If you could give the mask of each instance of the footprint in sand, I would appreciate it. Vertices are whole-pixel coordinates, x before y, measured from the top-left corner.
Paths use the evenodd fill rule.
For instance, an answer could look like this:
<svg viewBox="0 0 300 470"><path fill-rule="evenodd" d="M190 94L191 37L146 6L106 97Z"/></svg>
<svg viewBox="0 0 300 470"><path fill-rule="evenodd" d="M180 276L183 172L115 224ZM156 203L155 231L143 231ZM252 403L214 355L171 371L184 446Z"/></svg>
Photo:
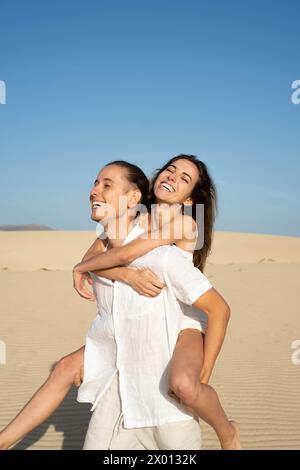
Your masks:
<svg viewBox="0 0 300 470"><path fill-rule="evenodd" d="M269 262L273 262L277 261L271 258L263 258L259 260L258 263Z"/></svg>

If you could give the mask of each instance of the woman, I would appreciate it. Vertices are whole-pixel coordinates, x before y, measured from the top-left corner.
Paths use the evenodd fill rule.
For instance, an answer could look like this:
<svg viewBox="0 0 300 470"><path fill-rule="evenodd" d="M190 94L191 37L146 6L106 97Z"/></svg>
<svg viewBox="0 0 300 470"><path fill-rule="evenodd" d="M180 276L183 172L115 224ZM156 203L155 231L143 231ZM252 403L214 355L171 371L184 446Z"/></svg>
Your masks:
<svg viewBox="0 0 300 470"><path fill-rule="evenodd" d="M174 351L171 370L170 387L180 401L188 406L194 404L194 394L201 395L204 405L194 411L215 428L223 448L239 448L238 430L235 423L229 421L221 408L215 392L207 385L218 351L210 339L214 336L213 328L208 332L204 349L200 323L187 316L187 322L180 334ZM152 202L156 196L158 203L177 204L205 204L205 233L203 249L194 252L194 264L203 268L211 243L212 226L214 217L214 188L205 166L194 157L182 155L173 159L156 174L152 187ZM0 447L7 448L48 417L61 402L74 381L78 383L83 362L83 347L60 361L47 381L17 417L0 435ZM102 268L120 264L120 260L125 263L163 243L161 240L156 240L156 244L149 240L138 240L122 248L123 254L120 259L120 248L114 249L107 253L101 255L102 264L94 257L90 260L92 268L85 264L77 267L74 273L92 270L94 266ZM125 268L113 268L106 272L101 271L101 276L123 280L136 289L141 289L140 274ZM142 289L145 295L157 295L163 286L154 274L147 272L144 277L147 281ZM138 186L142 179L127 169L125 164L124 170L129 183L133 183ZM101 239L96 241L85 256L85 260L103 248ZM180 241L176 241L177 245L184 249L190 241L186 236ZM87 298L89 294L83 290L79 273L79 286L75 283L81 294ZM145 183L140 188L145 203ZM223 336L219 342L221 346Z"/></svg>

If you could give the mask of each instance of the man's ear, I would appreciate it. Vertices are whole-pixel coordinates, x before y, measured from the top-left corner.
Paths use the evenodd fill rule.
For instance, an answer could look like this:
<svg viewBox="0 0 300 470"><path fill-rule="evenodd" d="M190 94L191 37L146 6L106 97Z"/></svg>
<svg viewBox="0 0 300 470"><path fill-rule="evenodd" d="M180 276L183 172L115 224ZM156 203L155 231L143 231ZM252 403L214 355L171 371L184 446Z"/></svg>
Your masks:
<svg viewBox="0 0 300 470"><path fill-rule="evenodd" d="M194 205L193 204L193 201L191 197L188 197L183 203L183 205L190 206Z"/></svg>
<svg viewBox="0 0 300 470"><path fill-rule="evenodd" d="M128 198L128 208L132 208L139 203L140 203L142 194L141 195L141 191L139 189L135 189L130 192L131 193Z"/></svg>

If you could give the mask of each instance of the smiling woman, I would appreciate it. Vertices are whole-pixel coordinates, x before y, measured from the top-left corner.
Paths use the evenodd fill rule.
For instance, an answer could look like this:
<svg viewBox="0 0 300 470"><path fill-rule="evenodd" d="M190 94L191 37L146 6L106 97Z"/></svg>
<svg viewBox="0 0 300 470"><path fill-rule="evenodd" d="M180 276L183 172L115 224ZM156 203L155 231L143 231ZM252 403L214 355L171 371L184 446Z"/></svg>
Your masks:
<svg viewBox="0 0 300 470"><path fill-rule="evenodd" d="M196 157L192 155L188 155L180 154L167 162L162 168L157 170L151 182L150 189L150 196L149 207L153 204L162 202L170 204L175 203L182 204L182 208L188 208L191 216L197 226L198 238L193 257L194 265L203 271L207 257L211 249L213 225L215 220L217 201L217 195L214 183L205 164ZM203 218L198 216L199 214L198 210L201 205L205 208ZM203 243L199 244L200 234L203 234Z"/></svg>

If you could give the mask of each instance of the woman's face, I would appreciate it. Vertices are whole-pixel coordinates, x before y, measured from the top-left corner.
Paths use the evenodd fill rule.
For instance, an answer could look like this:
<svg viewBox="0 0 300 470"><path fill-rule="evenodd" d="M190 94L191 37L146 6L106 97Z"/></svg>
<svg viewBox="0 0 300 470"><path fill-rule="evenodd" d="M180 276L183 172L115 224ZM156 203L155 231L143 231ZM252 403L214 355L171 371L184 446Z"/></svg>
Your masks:
<svg viewBox="0 0 300 470"><path fill-rule="evenodd" d="M187 203L190 204L192 203L190 196L195 185L199 178L199 172L197 166L191 161L184 159L178 159L172 163L163 171L159 175L154 186L154 194L158 203L177 204Z"/></svg>
<svg viewBox="0 0 300 470"><path fill-rule="evenodd" d="M118 165L109 165L101 170L97 176L90 193L91 215L92 220L102 222L119 217L127 211L127 195L130 185L126 177L126 169Z"/></svg>

